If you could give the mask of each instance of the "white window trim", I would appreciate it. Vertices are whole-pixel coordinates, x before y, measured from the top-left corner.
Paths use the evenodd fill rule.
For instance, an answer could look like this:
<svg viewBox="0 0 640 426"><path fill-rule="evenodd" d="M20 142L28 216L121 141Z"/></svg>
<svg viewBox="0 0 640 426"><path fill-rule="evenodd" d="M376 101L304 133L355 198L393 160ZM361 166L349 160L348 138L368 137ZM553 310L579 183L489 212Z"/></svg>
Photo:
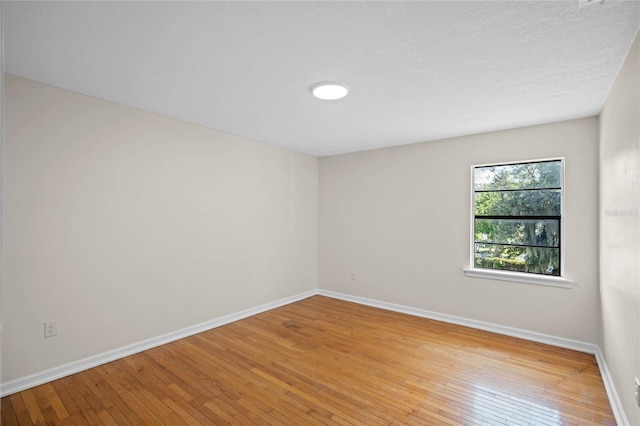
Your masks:
<svg viewBox="0 0 640 426"><path fill-rule="evenodd" d="M487 269L477 268L465 268L463 270L466 276L471 277L497 280L531 284L548 286L571 289L574 280L563 277L550 276L537 274Z"/></svg>
<svg viewBox="0 0 640 426"><path fill-rule="evenodd" d="M462 269L467 277L490 279L563 288L571 288L574 281L565 276L565 228L564 224L565 170L565 157L554 157L551 158L511 161L482 164L471 165L470 170L470 253L470 267ZM561 161L562 169L561 183L562 187L561 196L561 215L560 230L561 234L560 261L560 276L554 276L538 274L479 268L474 267L475 240L474 229L475 208L474 192L474 170L478 167L485 167L532 162L559 161Z"/></svg>

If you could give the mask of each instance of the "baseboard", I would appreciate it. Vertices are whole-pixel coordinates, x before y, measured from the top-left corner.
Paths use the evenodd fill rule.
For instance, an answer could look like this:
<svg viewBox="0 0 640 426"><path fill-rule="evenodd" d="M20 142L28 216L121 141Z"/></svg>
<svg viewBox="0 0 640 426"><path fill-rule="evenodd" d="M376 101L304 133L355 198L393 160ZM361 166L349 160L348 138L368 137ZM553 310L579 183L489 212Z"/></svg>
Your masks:
<svg viewBox="0 0 640 426"><path fill-rule="evenodd" d="M187 337L249 317L260 313L296 302L317 294L317 290L311 290L306 292L218 318L173 332L139 342L66 364L49 369L39 373L16 379L0 384L0 397L2 397L64 377L131 355Z"/></svg>
<svg viewBox="0 0 640 426"><path fill-rule="evenodd" d="M629 424L611 376L600 348L598 345L525 330L456 316L439 313L422 309L365 298L326 290L319 289L317 294L328 297L383 309L406 314L487 331L523 339L587 353L593 354L596 358L610 404L617 423L622 426Z"/></svg>
<svg viewBox="0 0 640 426"><path fill-rule="evenodd" d="M319 295L406 314L469 327L537 342L593 354L596 358L617 425L629 425L628 421L603 355L599 347L593 344L495 324L435 312L422 309L320 289L305 292L189 327L180 330L63 365L35 374L0 384L0 397L2 397L70 375L140 352L224 325L276 308L305 299L314 295Z"/></svg>
<svg viewBox="0 0 640 426"><path fill-rule="evenodd" d="M435 320L482 330L524 339L537 342L588 353L595 354L598 347L593 344L520 329L466 318L430 311L422 309L355 296L324 290L318 290L318 294L325 296L392 311Z"/></svg>
<svg viewBox="0 0 640 426"><path fill-rule="evenodd" d="M599 347L598 346L595 354L596 358L611 407L618 425L625 426L630 424L627 418L615 386L604 357Z"/></svg>

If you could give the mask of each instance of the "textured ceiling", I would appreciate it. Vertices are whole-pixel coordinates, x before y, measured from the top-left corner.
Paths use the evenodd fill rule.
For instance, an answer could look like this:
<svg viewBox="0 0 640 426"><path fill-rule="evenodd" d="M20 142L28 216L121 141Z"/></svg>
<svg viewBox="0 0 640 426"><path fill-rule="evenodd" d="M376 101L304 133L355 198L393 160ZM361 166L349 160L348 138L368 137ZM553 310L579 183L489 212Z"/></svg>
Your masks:
<svg viewBox="0 0 640 426"><path fill-rule="evenodd" d="M6 72L44 83L290 149L321 156L417 142L589 116L598 115L640 25L640 2L607 0L601 5L580 9L577 1L277 2L2 2ZM345 83L351 93L340 101L320 101L310 96L309 87L326 80Z"/></svg>

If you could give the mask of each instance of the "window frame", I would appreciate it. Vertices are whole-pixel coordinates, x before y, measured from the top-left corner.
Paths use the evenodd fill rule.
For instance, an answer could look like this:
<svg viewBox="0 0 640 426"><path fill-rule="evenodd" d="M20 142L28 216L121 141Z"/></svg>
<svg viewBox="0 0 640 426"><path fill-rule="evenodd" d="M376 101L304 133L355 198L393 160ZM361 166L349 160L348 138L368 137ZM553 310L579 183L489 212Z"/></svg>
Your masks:
<svg viewBox="0 0 640 426"><path fill-rule="evenodd" d="M565 276L565 223L565 157L554 157L540 159L499 162L483 164L475 164L470 166L470 228L469 267L464 269L465 276L490 279L565 288L571 288L573 281ZM560 272L559 276L525 272L518 272L475 267L475 193L475 168L492 167L532 163L560 161L561 167L560 194L559 243L559 266Z"/></svg>

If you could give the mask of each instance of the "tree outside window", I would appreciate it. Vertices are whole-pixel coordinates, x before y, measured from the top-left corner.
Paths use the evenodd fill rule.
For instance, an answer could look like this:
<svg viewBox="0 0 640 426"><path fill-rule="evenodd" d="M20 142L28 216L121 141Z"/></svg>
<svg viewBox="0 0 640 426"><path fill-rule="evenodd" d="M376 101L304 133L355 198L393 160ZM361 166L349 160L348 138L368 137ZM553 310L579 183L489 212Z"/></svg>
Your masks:
<svg viewBox="0 0 640 426"><path fill-rule="evenodd" d="M563 163L561 159L530 162L482 166L474 167L474 268L491 269L560 276L561 269L562 183Z"/></svg>

